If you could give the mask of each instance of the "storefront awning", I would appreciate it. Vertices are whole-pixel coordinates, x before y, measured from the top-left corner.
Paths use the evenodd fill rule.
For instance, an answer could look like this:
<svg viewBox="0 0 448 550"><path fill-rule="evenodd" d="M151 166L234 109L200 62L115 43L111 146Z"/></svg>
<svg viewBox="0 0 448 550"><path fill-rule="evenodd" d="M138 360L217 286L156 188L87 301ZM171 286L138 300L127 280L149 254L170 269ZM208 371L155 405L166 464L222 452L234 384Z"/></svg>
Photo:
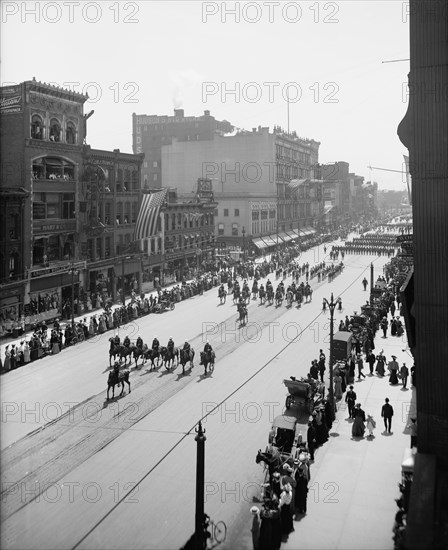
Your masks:
<svg viewBox="0 0 448 550"><path fill-rule="evenodd" d="M298 233L292 230L290 230L286 232L289 236L292 239L290 240L297 239L299 235L297 234Z"/></svg>
<svg viewBox="0 0 448 550"><path fill-rule="evenodd" d="M283 233L279 233L279 237L285 242L289 242L291 239L291 237L285 232L281 232Z"/></svg>
<svg viewBox="0 0 448 550"><path fill-rule="evenodd" d="M269 247L276 246L277 244L276 240L273 239L269 236L263 236L262 239L265 243L267 247Z"/></svg>
<svg viewBox="0 0 448 550"><path fill-rule="evenodd" d="M324 215L331 211L334 207L334 205L328 205L324 207Z"/></svg>
<svg viewBox="0 0 448 550"><path fill-rule="evenodd" d="M300 234L303 236L309 236L317 232L312 228L310 227L305 227L300 230Z"/></svg>
<svg viewBox="0 0 448 550"><path fill-rule="evenodd" d="M260 238L254 238L256 239L252 239L253 244L257 247L257 248L262 249L266 248L268 245Z"/></svg>

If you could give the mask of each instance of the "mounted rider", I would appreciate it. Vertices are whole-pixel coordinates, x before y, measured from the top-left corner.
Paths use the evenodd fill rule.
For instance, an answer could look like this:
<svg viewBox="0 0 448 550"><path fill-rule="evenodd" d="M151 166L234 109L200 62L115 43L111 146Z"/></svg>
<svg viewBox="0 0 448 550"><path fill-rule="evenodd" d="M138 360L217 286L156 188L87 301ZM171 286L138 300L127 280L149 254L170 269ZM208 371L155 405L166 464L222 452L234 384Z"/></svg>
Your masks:
<svg viewBox="0 0 448 550"><path fill-rule="evenodd" d="M170 337L167 344L167 349L169 352L173 353L175 345L172 337L170 335Z"/></svg>
<svg viewBox="0 0 448 550"><path fill-rule="evenodd" d="M139 336L136 341L136 346L138 349L142 349L143 347L143 341L141 337Z"/></svg>
<svg viewBox="0 0 448 550"><path fill-rule="evenodd" d="M118 335L116 335L113 340L114 346L120 346L121 343L120 338Z"/></svg>
<svg viewBox="0 0 448 550"><path fill-rule="evenodd" d="M157 338L158 337L154 337L152 344L152 350L153 350L157 352L159 351L160 342L159 341Z"/></svg>
<svg viewBox="0 0 448 550"><path fill-rule="evenodd" d="M123 345L128 348L130 347L131 343L129 337L130 336L126 336L123 342Z"/></svg>
<svg viewBox="0 0 448 550"><path fill-rule="evenodd" d="M204 347L204 353L211 353L213 350L211 345L207 339L205 346Z"/></svg>

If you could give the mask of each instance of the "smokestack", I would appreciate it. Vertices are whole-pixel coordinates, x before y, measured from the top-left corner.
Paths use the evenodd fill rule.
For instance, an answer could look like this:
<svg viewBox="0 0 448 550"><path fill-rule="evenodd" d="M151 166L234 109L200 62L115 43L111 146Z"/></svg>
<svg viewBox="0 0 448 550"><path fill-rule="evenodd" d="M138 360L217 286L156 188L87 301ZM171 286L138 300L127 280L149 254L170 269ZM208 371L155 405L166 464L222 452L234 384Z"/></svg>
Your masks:
<svg viewBox="0 0 448 550"><path fill-rule="evenodd" d="M210 111L208 110L204 110L204 116L210 116Z"/></svg>
<svg viewBox="0 0 448 550"><path fill-rule="evenodd" d="M183 118L184 116L184 110L182 109L174 109L174 114L176 117Z"/></svg>

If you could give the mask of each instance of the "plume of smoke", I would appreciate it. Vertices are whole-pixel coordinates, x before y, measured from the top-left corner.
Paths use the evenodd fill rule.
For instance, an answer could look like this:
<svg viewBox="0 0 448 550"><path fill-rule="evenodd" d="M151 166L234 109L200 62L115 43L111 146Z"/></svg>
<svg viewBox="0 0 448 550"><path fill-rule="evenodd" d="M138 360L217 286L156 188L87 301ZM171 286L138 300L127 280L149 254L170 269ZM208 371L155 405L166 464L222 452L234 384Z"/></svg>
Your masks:
<svg viewBox="0 0 448 550"><path fill-rule="evenodd" d="M171 74L172 88L173 86L172 97L173 105L175 109L181 108L184 104L185 95L191 92L194 88L199 87L198 95L200 96L200 88L205 80L205 77L192 69L188 69L175 74Z"/></svg>

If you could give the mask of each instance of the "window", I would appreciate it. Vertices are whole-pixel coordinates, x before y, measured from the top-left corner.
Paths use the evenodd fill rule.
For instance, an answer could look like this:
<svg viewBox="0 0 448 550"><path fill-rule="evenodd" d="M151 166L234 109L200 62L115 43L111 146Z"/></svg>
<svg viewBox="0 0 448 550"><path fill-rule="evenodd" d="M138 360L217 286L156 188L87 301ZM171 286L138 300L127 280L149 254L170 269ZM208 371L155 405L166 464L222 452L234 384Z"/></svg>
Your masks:
<svg viewBox="0 0 448 550"><path fill-rule="evenodd" d="M55 193L46 193L46 202L47 218L60 218L61 216L60 199L60 195Z"/></svg>
<svg viewBox="0 0 448 550"><path fill-rule="evenodd" d="M158 161L153 161L153 168L157 168L158 166Z"/></svg>
<svg viewBox="0 0 448 550"><path fill-rule="evenodd" d="M66 132L66 143L69 144L75 144L76 142L76 128L73 122L69 122L67 123Z"/></svg>
<svg viewBox="0 0 448 550"><path fill-rule="evenodd" d="M50 130L49 137L50 141L59 142L60 142L61 136L61 126L58 120L54 118L50 120Z"/></svg>
<svg viewBox="0 0 448 550"><path fill-rule="evenodd" d="M62 199L62 219L75 219L75 195L71 193L68 194L63 194Z"/></svg>
<svg viewBox="0 0 448 550"><path fill-rule="evenodd" d="M43 122L41 117L37 115L33 115L32 117L31 126L31 138L35 139L39 139L42 140L43 138Z"/></svg>
<svg viewBox="0 0 448 550"><path fill-rule="evenodd" d="M232 236L238 236L238 224L234 223L232 225Z"/></svg>
<svg viewBox="0 0 448 550"><path fill-rule="evenodd" d="M109 258L111 255L111 237L106 237L105 240L105 258Z"/></svg>
<svg viewBox="0 0 448 550"><path fill-rule="evenodd" d="M269 217L270 219L274 219L276 217L276 213L275 209L271 209L269 212Z"/></svg>
<svg viewBox="0 0 448 550"><path fill-rule="evenodd" d="M33 219L45 219L46 217L45 193L33 193Z"/></svg>
<svg viewBox="0 0 448 550"><path fill-rule="evenodd" d="M254 221L259 220L259 211L252 211L252 220Z"/></svg>
<svg viewBox="0 0 448 550"><path fill-rule="evenodd" d="M224 217L228 217L229 215L229 209L224 209Z"/></svg>
<svg viewBox="0 0 448 550"><path fill-rule="evenodd" d="M220 223L219 225L218 223L218 235L222 236L223 234L224 236L224 224Z"/></svg>
<svg viewBox="0 0 448 550"><path fill-rule="evenodd" d="M141 144L141 137L139 136L137 136L137 144Z"/></svg>
<svg viewBox="0 0 448 550"><path fill-rule="evenodd" d="M154 173L156 174L153 174L153 180L155 183L158 179L158 174Z"/></svg>
<svg viewBox="0 0 448 550"><path fill-rule="evenodd" d="M239 217L240 213L239 214L239 209L235 209L234 214L235 217Z"/></svg>
<svg viewBox="0 0 448 550"><path fill-rule="evenodd" d="M138 124L136 127L136 133L139 134L141 133L141 128Z"/></svg>
<svg viewBox="0 0 448 550"><path fill-rule="evenodd" d="M148 162L146 161L145 160L143 164L144 168L148 168Z"/></svg>

